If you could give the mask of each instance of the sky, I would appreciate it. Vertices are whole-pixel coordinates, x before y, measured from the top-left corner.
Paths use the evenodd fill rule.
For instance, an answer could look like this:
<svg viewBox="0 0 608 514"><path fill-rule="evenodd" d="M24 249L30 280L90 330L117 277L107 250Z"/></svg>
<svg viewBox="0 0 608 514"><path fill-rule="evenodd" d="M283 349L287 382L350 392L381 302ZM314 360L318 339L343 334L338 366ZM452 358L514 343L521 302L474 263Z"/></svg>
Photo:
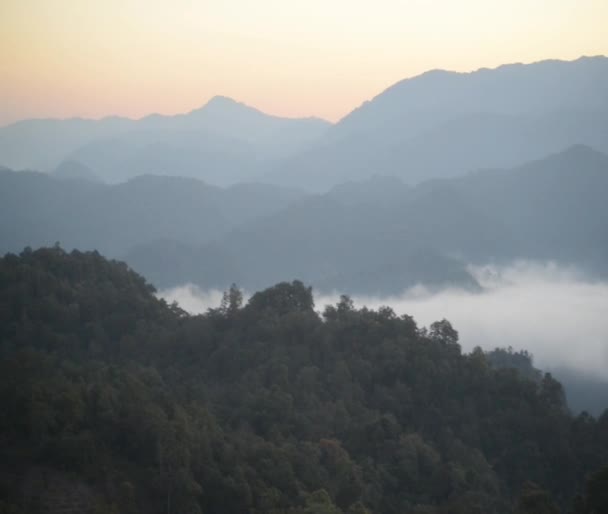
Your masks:
<svg viewBox="0 0 608 514"><path fill-rule="evenodd" d="M436 68L464 71L514 62L532 62L549 58L572 60L583 55L608 54L608 0L157 0L0 0L0 126L24 118L122 115L136 118L154 112L173 114L198 108L215 95L229 96L272 114L294 117L316 116L335 121L397 81Z"/></svg>

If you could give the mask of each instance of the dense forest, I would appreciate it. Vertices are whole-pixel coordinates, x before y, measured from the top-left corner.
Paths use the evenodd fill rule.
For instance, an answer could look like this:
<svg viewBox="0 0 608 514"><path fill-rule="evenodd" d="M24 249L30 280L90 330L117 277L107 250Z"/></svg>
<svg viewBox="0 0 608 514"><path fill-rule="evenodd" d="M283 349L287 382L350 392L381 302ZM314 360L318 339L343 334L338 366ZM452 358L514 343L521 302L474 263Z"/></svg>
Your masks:
<svg viewBox="0 0 608 514"><path fill-rule="evenodd" d="M585 412L575 417L568 411L560 382L533 369L529 355L508 350L461 352L456 328L444 319L424 329L408 316L398 316L389 308L357 310L347 296L320 313L315 310L311 289L300 282L282 283L253 295L245 305L238 287L227 291L220 306L196 317L155 297L153 288L123 263L107 260L97 253L66 252L58 246L5 255L0 261L0 454L0 513L69 512L50 508L49 502L79 501L84 513L205 513L378 514L553 513L596 514L608 512L608 410L596 420Z"/></svg>

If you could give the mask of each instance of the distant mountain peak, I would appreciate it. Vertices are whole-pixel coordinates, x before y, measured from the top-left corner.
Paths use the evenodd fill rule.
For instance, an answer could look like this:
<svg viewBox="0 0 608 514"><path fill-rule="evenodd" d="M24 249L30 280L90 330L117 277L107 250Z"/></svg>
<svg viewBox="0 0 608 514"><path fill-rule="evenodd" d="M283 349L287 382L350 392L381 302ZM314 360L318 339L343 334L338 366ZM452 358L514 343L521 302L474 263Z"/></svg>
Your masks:
<svg viewBox="0 0 608 514"><path fill-rule="evenodd" d="M222 95L215 95L206 103L204 107L216 107L235 106L237 105L244 106L245 104L238 102L233 98Z"/></svg>
<svg viewBox="0 0 608 514"><path fill-rule="evenodd" d="M202 107L193 111L191 113L202 113L211 114L219 116L246 114L253 116L271 118L276 120L293 121L295 120L312 122L318 124L328 126L332 124L321 118L313 116L303 117L287 117L270 114L248 104L223 95L215 95Z"/></svg>
<svg viewBox="0 0 608 514"><path fill-rule="evenodd" d="M263 114L261 111L244 103L229 97L220 95L215 95L205 105L191 112L194 113L208 113L221 115L247 112L253 112Z"/></svg>

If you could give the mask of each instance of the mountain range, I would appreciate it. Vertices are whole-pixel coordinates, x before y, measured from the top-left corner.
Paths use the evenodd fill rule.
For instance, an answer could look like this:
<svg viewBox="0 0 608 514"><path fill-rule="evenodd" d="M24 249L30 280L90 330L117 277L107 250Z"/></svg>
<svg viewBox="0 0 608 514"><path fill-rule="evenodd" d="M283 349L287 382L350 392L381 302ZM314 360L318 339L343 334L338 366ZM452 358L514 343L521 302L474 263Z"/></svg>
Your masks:
<svg viewBox="0 0 608 514"><path fill-rule="evenodd" d="M136 121L122 118L23 121L0 129L0 162L19 168L33 168L43 171L0 172L0 251L15 251L27 246L49 245L59 240L67 248L96 249L109 256L123 258L161 288L190 281L204 287L225 287L234 280L247 289L257 289L297 277L327 292L335 289L355 293L397 293L413 285L479 287L465 266L470 263L507 262L517 259L557 260L602 276L607 275L608 235L605 227L608 160L608 58L599 56L568 61L546 61L459 73L435 70L395 84L333 125L318 119L288 119L271 116L225 97L215 97L200 109L176 116L151 115Z"/></svg>
<svg viewBox="0 0 608 514"><path fill-rule="evenodd" d="M398 176L408 183L416 183L432 177L456 176L478 168L512 167L560 151L571 144L586 144L604 152L608 151L608 59L600 56L570 61L543 61L527 65L515 64L463 73L436 70L399 82L353 111L330 129L316 145L281 163L264 178L268 181L322 191L347 180L367 178L374 173Z"/></svg>
<svg viewBox="0 0 608 514"><path fill-rule="evenodd" d="M137 120L115 117L98 120L73 119L61 120L28 120L19 122L0 129L0 157L2 164L11 168L51 171L65 166L65 161L74 162L89 169L101 180L112 183L124 181L142 174L154 174L197 177L221 185L231 184L249 179L262 173L271 163L306 147L326 130L330 123L315 118L291 119L271 116L228 98L217 96L201 108L188 113L173 116L153 115Z"/></svg>
<svg viewBox="0 0 608 514"><path fill-rule="evenodd" d="M418 283L440 286L451 285L475 288L476 283L466 270L466 263L507 263L517 259L553 260L568 265L575 265L596 276L608 276L608 233L605 222L608 216L605 199L608 194L608 156L584 146L574 146L565 151L509 170L486 170L451 179L436 179L411 188L396 178L378 177L337 187L325 194L305 196L282 210L239 226L212 242L197 248L179 248L181 267L187 269L190 280L204 287L224 287L230 275L244 287L255 289L289 277L298 277L325 291L337 290L350 293L396 294ZM125 259L157 285L168 286L183 282L183 277L177 278L171 262L174 248L158 241L127 255ZM212 274L205 271L217 258ZM221 261L224 273L216 273Z"/></svg>
<svg viewBox="0 0 608 514"><path fill-rule="evenodd" d="M271 185L253 184L239 184L224 189L190 178L144 175L120 184L110 185L85 180L63 179L39 172L16 172L0 169L0 252L14 251L18 247L48 245L59 241L67 247L96 249L115 257L124 253L138 244L160 239L173 238L185 244L202 244L249 220L281 210L302 196L301 192Z"/></svg>
<svg viewBox="0 0 608 514"><path fill-rule="evenodd" d="M479 287L465 266L470 263L507 263L517 259L550 260L575 265L592 275L608 277L608 232L604 221L608 218L608 156L580 144L562 152L511 169L476 171L461 177L429 180L411 187L398 178L381 176L342 184L323 194L308 194L300 190L264 184L240 184L221 189L191 178L142 176L121 184L109 185L83 180L64 180L43 173L2 171L0 177L0 252L17 251L26 246L50 245L57 241L67 248L96 249L110 256L123 258L160 288L191 282L203 287L226 287L233 281L251 291L296 276L323 291L339 290L347 293L394 294L419 283L434 287L450 285L475 289Z"/></svg>
<svg viewBox="0 0 608 514"><path fill-rule="evenodd" d="M333 125L319 119L289 119L272 116L225 97L215 97L197 111L173 116L153 115L137 120L114 117L97 120L25 120L0 129L0 163L14 169L33 169L47 172L64 169L67 161L89 171L86 175L114 184L144 174L197 177L211 184L223 186L245 181L263 182L324 192L343 182L368 178L375 175L393 175L412 185L431 178L456 176L480 168L510 168L561 150L573 144L583 144L608 153L608 57L597 56L568 61L549 60L530 64L513 64L466 73L435 70L396 83Z"/></svg>

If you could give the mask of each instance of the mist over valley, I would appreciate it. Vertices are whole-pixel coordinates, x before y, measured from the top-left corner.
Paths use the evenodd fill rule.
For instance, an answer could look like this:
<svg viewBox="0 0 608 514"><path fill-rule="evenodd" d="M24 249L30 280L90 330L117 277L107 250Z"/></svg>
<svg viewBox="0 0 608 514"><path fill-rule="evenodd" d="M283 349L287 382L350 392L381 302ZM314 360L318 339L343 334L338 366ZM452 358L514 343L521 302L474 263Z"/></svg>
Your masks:
<svg viewBox="0 0 608 514"><path fill-rule="evenodd" d="M569 392L569 382L578 387L581 380L604 390L599 401L572 391L571 408L601 413L608 398L608 320L605 315L606 303L608 296L608 282L592 279L574 268L562 267L552 263L518 261L509 266L492 266L472 267L471 272L481 286L480 290L473 291L455 287L432 291L421 285L410 288L397 295L374 296L352 295L351 299L357 308L377 309L386 306L394 310L397 315L411 315L422 329L441 319L448 319L458 332L463 351L470 352L477 346L489 352L497 348L512 348L516 351L526 350L531 353L535 367L552 372L560 381L564 376L567 396ZM224 292L217 290L203 290L191 284L159 291L157 295L170 303L174 301L191 314L202 314L219 306ZM321 313L327 305L338 304L341 293L329 294L316 293L314 306ZM252 295L245 291L245 300Z"/></svg>

